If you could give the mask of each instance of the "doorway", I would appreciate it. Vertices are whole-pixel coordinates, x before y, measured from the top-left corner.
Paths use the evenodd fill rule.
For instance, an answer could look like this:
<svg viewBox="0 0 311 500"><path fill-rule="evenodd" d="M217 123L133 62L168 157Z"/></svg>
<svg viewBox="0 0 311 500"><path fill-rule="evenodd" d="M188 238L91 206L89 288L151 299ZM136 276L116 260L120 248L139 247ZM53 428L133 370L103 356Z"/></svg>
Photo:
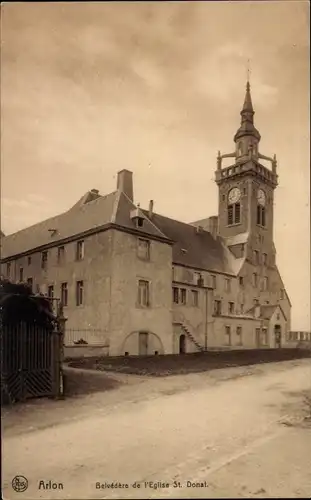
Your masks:
<svg viewBox="0 0 311 500"><path fill-rule="evenodd" d="M277 348L281 348L281 326L277 324L277 325L274 326L275 346Z"/></svg>
<svg viewBox="0 0 311 500"><path fill-rule="evenodd" d="M148 332L139 332L139 354L140 356L144 356L148 355Z"/></svg>
<svg viewBox="0 0 311 500"><path fill-rule="evenodd" d="M179 354L183 354L186 353L186 338L184 334L181 334L179 338Z"/></svg>

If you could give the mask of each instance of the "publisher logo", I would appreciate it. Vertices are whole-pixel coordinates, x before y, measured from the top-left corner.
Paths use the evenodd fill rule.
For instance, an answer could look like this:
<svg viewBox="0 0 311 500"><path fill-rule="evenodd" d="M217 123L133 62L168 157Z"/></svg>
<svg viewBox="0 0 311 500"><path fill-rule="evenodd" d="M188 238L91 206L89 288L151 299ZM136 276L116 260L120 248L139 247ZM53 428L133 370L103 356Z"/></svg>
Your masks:
<svg viewBox="0 0 311 500"><path fill-rule="evenodd" d="M12 481L12 488L17 492L24 492L27 490L28 486L28 482L27 478L21 475L18 475L14 477Z"/></svg>

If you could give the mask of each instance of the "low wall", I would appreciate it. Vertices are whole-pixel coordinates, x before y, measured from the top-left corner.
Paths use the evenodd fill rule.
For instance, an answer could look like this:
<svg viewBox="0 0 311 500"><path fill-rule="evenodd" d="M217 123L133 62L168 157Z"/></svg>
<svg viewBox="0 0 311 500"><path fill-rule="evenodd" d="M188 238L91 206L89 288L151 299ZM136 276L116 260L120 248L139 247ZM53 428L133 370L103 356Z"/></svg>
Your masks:
<svg viewBox="0 0 311 500"><path fill-rule="evenodd" d="M102 346L86 345L80 344L82 345L64 346L64 356L65 360L72 359L83 358L88 357L86 358L109 356L109 346Z"/></svg>

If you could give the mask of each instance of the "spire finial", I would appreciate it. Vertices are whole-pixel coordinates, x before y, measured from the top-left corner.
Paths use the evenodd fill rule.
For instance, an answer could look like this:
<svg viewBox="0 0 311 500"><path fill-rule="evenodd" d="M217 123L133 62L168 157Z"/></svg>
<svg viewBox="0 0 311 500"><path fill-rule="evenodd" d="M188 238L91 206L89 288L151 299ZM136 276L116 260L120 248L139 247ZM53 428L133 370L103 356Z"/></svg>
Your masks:
<svg viewBox="0 0 311 500"><path fill-rule="evenodd" d="M247 62L247 82L249 85L250 81L250 76L251 72L250 65L250 59L248 59Z"/></svg>

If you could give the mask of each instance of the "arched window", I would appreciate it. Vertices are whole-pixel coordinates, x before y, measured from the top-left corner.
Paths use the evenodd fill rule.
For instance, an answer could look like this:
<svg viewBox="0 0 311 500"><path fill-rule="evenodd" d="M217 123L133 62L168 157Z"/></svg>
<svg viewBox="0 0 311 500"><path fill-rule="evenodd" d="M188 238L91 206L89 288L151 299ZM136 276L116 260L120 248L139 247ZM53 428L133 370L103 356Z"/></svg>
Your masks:
<svg viewBox="0 0 311 500"><path fill-rule="evenodd" d="M241 219L241 207L240 202L241 194L239 188L235 187L229 191L228 195L227 218L227 223L229 226L231 225L240 223Z"/></svg>
<svg viewBox="0 0 311 500"><path fill-rule="evenodd" d="M257 225L265 226L266 224L266 220L265 207L261 205L258 204L257 207Z"/></svg>
<svg viewBox="0 0 311 500"><path fill-rule="evenodd" d="M241 215L241 213L240 202L229 205L228 206L228 225L231 225L240 223Z"/></svg>
<svg viewBox="0 0 311 500"><path fill-rule="evenodd" d="M242 156L243 154L243 143L241 142L238 143L238 148L237 150L238 156Z"/></svg>

